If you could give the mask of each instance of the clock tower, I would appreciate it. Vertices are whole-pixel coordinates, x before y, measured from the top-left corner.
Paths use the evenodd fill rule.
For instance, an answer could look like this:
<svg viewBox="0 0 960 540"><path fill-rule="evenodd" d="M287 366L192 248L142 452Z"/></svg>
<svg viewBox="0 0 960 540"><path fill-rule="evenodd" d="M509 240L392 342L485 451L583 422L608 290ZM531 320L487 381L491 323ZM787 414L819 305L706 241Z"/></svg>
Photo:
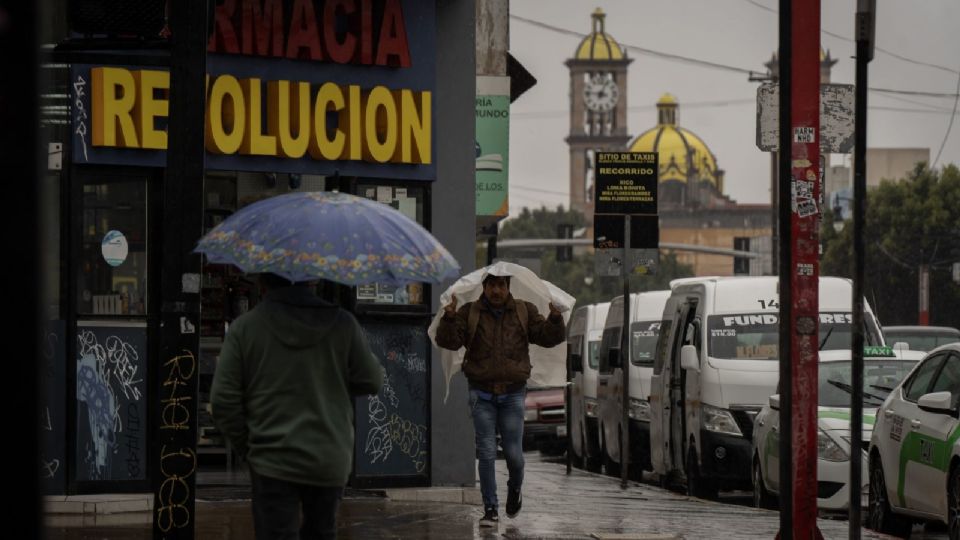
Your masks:
<svg viewBox="0 0 960 540"><path fill-rule="evenodd" d="M595 151L622 151L630 140L627 131L627 69L632 60L628 58L624 50L605 30L605 13L598 7L592 15L592 32L579 43L574 57L565 62L570 72L570 132L566 139L570 153L570 208L583 212L588 222L592 224L593 215Z"/></svg>

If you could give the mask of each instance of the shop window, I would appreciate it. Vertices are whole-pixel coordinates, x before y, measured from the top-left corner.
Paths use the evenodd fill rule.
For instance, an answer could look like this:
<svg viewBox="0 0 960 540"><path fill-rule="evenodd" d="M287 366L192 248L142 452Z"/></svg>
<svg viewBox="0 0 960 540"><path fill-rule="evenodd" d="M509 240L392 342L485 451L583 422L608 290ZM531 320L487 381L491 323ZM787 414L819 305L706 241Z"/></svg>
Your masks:
<svg viewBox="0 0 960 540"><path fill-rule="evenodd" d="M389 205L423 226L426 190L419 187L397 186L363 183L357 183L357 195ZM422 305L426 304L424 283L411 283L404 286L398 286L381 283L366 284L356 287L356 298L358 303L369 304Z"/></svg>
<svg viewBox="0 0 960 540"><path fill-rule="evenodd" d="M146 180L127 180L119 182L100 183L88 182L83 187L81 250L78 270L77 313L98 315L144 316L147 311L147 280L148 276L147 253L147 198L148 186Z"/></svg>

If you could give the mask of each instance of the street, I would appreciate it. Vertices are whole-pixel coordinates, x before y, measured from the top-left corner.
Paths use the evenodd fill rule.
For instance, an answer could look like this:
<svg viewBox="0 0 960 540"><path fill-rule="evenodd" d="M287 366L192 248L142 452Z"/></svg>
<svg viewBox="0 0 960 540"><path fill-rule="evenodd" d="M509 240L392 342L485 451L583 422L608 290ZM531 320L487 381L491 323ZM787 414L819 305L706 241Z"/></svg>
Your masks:
<svg viewBox="0 0 960 540"><path fill-rule="evenodd" d="M351 490L341 506L339 534L340 539L447 539L451 538L574 539L601 538L640 539L651 538L714 539L722 536L729 540L775 538L779 522L778 513L751 508L749 493L721 494L721 501L706 501L671 492L652 485L631 482L627 490L620 490L618 479L574 469L570 476L564 475L565 467L559 458L542 457L538 452L527 452L523 510L517 518L509 519L502 513L499 529L478 529L479 506L463 504L401 502ZM254 539L248 500L244 489L201 488L197 508L197 539ZM65 516L48 516L46 532L50 540L150 538L149 514L125 516L127 524L91 526L71 524ZM826 539L847 538L847 521L838 519L821 519L819 525ZM928 540L948 538L945 532L925 532L917 525L911 538ZM499 491L505 491L506 476L504 462L498 461ZM887 537L863 530L863 539L878 539Z"/></svg>

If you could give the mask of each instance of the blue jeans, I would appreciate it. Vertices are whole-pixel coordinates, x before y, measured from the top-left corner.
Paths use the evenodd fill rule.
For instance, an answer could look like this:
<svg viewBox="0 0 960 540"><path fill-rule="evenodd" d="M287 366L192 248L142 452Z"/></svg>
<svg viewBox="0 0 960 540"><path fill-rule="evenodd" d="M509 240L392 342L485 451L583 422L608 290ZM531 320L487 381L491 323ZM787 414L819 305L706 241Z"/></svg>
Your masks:
<svg viewBox="0 0 960 540"><path fill-rule="evenodd" d="M336 540L336 516L343 492L343 487L327 487L299 484L257 474L251 468L252 506L256 540Z"/></svg>
<svg viewBox="0 0 960 540"><path fill-rule="evenodd" d="M482 497L485 508L498 508L498 503L495 470L495 462L497 455L497 432L501 437L501 443L509 472L508 489L518 489L522 486L524 470L524 461L522 446L526 390L505 394L495 395L470 388L469 402L474 422L476 442L476 449Z"/></svg>

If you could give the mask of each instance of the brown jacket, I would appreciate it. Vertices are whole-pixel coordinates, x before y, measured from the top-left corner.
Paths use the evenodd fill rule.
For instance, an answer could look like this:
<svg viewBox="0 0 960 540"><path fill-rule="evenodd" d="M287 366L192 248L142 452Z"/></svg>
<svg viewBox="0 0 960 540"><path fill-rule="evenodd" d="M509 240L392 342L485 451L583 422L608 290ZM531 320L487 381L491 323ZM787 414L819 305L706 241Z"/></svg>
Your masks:
<svg viewBox="0 0 960 540"><path fill-rule="evenodd" d="M436 335L436 343L445 349L457 350L462 346L467 347L462 370L471 383L486 387L493 383L522 383L528 379L531 371L528 344L534 344L545 347L554 347L565 340L565 325L561 315L551 316L545 319L538 311L534 304L525 301L528 321L526 337L520 323L514 298L510 295L505 305L503 313L498 319L485 302L480 299L480 316L472 343L465 343L468 339L468 319L471 303L464 304L455 315L445 315L441 318Z"/></svg>

